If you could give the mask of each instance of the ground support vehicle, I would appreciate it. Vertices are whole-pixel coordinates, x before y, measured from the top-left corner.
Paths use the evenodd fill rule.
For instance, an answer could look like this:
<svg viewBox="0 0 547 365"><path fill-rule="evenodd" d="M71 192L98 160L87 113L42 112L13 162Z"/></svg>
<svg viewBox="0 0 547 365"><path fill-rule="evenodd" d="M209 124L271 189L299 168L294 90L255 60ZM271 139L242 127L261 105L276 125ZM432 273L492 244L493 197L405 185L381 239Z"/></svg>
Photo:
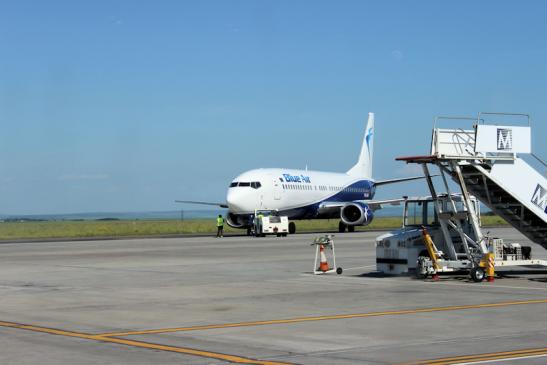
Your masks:
<svg viewBox="0 0 547 365"><path fill-rule="evenodd" d="M452 257L462 259L466 257L462 242L459 234L453 230L449 231L452 246L444 239L442 226L435 208L436 201L430 196L405 198L403 208L403 223L400 229L379 236L376 240L376 253L377 271L388 274L404 274L416 272L419 257L430 257L423 238L423 226L427 229L442 257L446 257L446 253L451 252ZM473 237L473 231L465 213L461 195L454 194L450 197L446 194L437 196L438 202L445 211L450 206L452 200L459 211L460 224L464 233L469 236ZM478 213L480 206L476 198L470 197Z"/></svg>
<svg viewBox="0 0 547 365"><path fill-rule="evenodd" d="M532 259L531 248L512 242L505 243L502 238L489 237L482 232L480 225L480 214L476 200L480 201L532 241L547 249L547 179L520 155L529 154L546 167L545 163L531 152L531 133L529 116L524 114L490 113L479 113L478 118L457 118L437 117L432 135L431 154L424 156L401 157L396 160L421 165L431 194L430 198L422 199L422 205L430 201L434 209L433 214L428 213L426 208L422 213L422 223L404 226L401 230L379 237L376 242L378 271L395 274L407 272L412 268L422 277L435 276L439 273L466 269L474 281L481 281L487 272L493 280L495 267L538 265L547 267L547 261ZM442 120L473 120L472 129L455 128L445 129L437 128L437 123ZM509 117L525 117L528 121L528 126L500 125L497 121L487 125L484 120L493 118L505 119ZM445 193L438 194L430 171L431 167L438 168ZM450 177L462 192L456 195L452 193L448 181ZM404 214L407 220L409 204L418 202L408 199Z"/></svg>
<svg viewBox="0 0 547 365"><path fill-rule="evenodd" d="M255 210L252 229L250 233L257 237L263 237L267 235L275 235L278 237L284 237L288 235L289 229L289 224L287 216L279 216L277 211L263 210Z"/></svg>

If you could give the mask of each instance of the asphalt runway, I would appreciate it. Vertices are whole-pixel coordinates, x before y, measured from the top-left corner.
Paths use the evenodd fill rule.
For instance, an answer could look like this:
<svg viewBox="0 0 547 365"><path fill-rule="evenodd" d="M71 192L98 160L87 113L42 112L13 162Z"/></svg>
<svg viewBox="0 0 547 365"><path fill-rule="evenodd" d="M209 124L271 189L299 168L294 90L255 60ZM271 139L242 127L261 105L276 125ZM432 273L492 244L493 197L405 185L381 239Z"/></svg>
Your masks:
<svg viewBox="0 0 547 365"><path fill-rule="evenodd" d="M424 281L409 277L382 277L375 274L375 239L379 231L335 235L337 264L345 269L342 275L312 275L314 251L310 244L315 234L303 234L282 238L227 237L222 239L202 237L71 242L0 243L0 364L227 364L424 364L437 365L460 364L547 364L547 270L507 270L493 283L473 283L465 276L445 276L438 282ZM532 245L534 258L547 259L547 250L529 242L514 229L491 229L502 238Z"/></svg>

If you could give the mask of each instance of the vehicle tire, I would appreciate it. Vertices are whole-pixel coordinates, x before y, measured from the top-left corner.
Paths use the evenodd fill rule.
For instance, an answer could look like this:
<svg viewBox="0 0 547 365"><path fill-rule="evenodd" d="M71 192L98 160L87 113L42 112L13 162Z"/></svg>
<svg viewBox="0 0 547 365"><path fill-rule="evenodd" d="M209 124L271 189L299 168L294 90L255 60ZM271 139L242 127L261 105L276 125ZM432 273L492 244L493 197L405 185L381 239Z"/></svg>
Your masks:
<svg viewBox="0 0 547 365"><path fill-rule="evenodd" d="M475 282L480 282L484 280L485 278L485 272L483 268L479 267L474 267L476 268L471 269L470 274L471 279Z"/></svg>
<svg viewBox="0 0 547 365"><path fill-rule="evenodd" d="M287 237L287 233L283 233L282 235L283 237Z"/></svg>
<svg viewBox="0 0 547 365"><path fill-rule="evenodd" d="M342 267L338 267L336 271L337 274L339 275L343 273L343 271Z"/></svg>
<svg viewBox="0 0 547 365"><path fill-rule="evenodd" d="M355 232L355 226L348 226L347 229L348 227L348 232Z"/></svg>
<svg viewBox="0 0 547 365"><path fill-rule="evenodd" d="M341 221L339 223L338 232L340 233L344 233L346 229L347 226Z"/></svg>
<svg viewBox="0 0 547 365"><path fill-rule="evenodd" d="M294 222L289 222L289 233L291 234L295 234L296 232L296 226Z"/></svg>
<svg viewBox="0 0 547 365"><path fill-rule="evenodd" d="M283 235L279 234L276 234L276 237L281 237Z"/></svg>
<svg viewBox="0 0 547 365"><path fill-rule="evenodd" d="M247 236L251 236L252 234L251 228L247 228Z"/></svg>
<svg viewBox="0 0 547 365"><path fill-rule="evenodd" d="M417 261L417 265L415 274L417 279L426 279L429 275L425 269L426 266L430 266L427 264L431 261L426 251L426 255L422 255L423 251L421 252L419 256Z"/></svg>

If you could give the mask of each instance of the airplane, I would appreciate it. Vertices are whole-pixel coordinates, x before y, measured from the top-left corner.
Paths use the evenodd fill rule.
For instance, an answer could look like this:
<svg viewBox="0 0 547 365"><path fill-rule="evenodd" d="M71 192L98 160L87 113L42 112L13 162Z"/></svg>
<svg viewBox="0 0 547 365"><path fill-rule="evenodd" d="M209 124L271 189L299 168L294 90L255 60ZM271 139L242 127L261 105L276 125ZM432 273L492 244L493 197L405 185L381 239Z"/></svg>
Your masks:
<svg viewBox="0 0 547 365"><path fill-rule="evenodd" d="M376 201L372 200L378 187L383 185L419 179L424 176L375 181L372 177L373 142L374 136L374 112L369 114L358 162L345 173L288 169L289 168L260 168L244 172L236 177L229 185L225 203L217 203L175 200L180 203L203 204L227 208L226 222L231 227L245 229L250 234L255 210L266 210L277 211L279 215L289 217L289 233L293 234L297 231L294 220L313 219L340 219L338 232L353 232L356 226L365 226L371 223L374 217L373 211L385 204L396 204L403 199Z"/></svg>

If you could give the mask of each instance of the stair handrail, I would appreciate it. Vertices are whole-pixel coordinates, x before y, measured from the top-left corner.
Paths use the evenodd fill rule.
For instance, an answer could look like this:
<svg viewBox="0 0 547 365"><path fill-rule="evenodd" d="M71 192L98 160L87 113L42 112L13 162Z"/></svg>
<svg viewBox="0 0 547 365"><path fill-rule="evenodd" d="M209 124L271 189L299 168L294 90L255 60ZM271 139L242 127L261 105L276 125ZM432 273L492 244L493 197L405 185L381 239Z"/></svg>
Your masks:
<svg viewBox="0 0 547 365"><path fill-rule="evenodd" d="M481 120L483 125L484 123L485 125L485 118L481 118L481 116L486 115L492 115L511 116L519 116L526 117L527 119L528 125L530 128L531 124L531 118L529 114L522 113L518 113L498 112L479 112L476 119L477 120L477 124L481 124Z"/></svg>
<svg viewBox="0 0 547 365"><path fill-rule="evenodd" d="M474 145L472 145L470 141L471 141L475 142L475 136L469 133L463 129L458 127L455 131L459 134L456 134L452 135L452 139L454 144L458 148L461 155L463 155L464 151L471 155L475 154L474 153ZM461 136L462 134L470 138L466 139L468 140L466 140ZM471 151L470 149L469 151L468 147L472 147Z"/></svg>
<svg viewBox="0 0 547 365"><path fill-rule="evenodd" d="M452 116L436 116L434 120L434 124L433 128L435 131L438 120L470 120L474 121L478 119L474 117L470 117Z"/></svg>
<svg viewBox="0 0 547 365"><path fill-rule="evenodd" d="M434 118L433 134L433 138L432 149L434 145L437 152L439 149L438 142L438 138L437 133L438 135L437 125L439 120L461 120L474 121L478 120L474 117L458 116L447 116L441 115ZM465 145L462 149L461 141L457 141L453 140L453 144L458 147L461 151L465 150L465 146L469 145L469 141L465 141ZM462 128L458 128L454 131L461 132L467 135L474 140L474 137L470 135ZM473 125L473 129L475 129L475 125Z"/></svg>
<svg viewBox="0 0 547 365"><path fill-rule="evenodd" d="M530 155L536 159L538 161L546 168L547 168L547 163L544 161L538 156L533 153L530 153ZM543 175L547 177L547 171L545 171Z"/></svg>
<svg viewBox="0 0 547 365"><path fill-rule="evenodd" d="M547 168L547 163L544 161L538 156L533 153L530 153L531 155L532 156L538 161L545 167Z"/></svg>

